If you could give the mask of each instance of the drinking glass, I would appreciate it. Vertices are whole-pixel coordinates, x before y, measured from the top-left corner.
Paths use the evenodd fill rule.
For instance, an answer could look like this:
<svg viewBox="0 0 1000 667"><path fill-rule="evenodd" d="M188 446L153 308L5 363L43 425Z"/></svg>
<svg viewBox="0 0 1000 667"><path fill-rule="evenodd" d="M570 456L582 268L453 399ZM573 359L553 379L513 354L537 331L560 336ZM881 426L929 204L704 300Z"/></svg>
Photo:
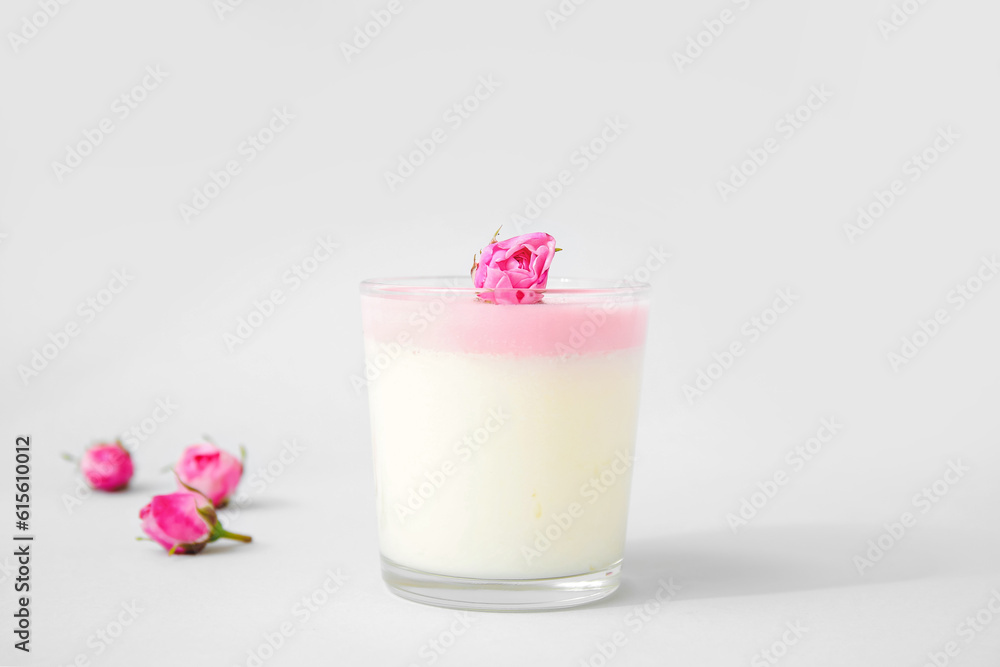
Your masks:
<svg viewBox="0 0 1000 667"><path fill-rule="evenodd" d="M391 591L405 598L433 605L475 610L527 610L569 607L603 598L618 588L624 547L650 288L578 279L554 279L520 303L507 303L501 291L468 287L469 277L429 277L367 280L360 284L382 573Z"/></svg>

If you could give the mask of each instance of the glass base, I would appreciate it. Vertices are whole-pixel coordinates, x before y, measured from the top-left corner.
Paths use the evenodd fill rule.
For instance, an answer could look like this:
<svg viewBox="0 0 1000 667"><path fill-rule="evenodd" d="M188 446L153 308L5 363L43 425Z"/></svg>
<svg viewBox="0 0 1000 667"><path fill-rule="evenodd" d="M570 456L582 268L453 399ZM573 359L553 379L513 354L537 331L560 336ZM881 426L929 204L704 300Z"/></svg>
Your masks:
<svg viewBox="0 0 1000 667"><path fill-rule="evenodd" d="M402 566L381 556L383 579L391 592L403 598L425 604L463 610L490 611L538 611L568 608L593 602L611 595L620 585L621 560L597 572L557 578L516 580L463 578L422 572Z"/></svg>

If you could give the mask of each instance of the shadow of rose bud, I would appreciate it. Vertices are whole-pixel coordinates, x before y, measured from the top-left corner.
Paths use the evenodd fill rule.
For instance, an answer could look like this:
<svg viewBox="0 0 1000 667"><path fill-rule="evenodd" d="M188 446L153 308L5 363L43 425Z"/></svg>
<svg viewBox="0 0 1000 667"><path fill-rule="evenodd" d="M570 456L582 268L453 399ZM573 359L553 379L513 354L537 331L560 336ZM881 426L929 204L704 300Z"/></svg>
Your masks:
<svg viewBox="0 0 1000 667"><path fill-rule="evenodd" d="M180 484L180 488L191 487L206 496L216 509L224 507L239 483L243 472L243 461L210 443L199 443L187 447L182 454L175 468Z"/></svg>
<svg viewBox="0 0 1000 667"><path fill-rule="evenodd" d="M134 472L133 464L129 453L118 440L114 443L99 443L86 450L79 461L79 468L86 481L93 489L110 492L122 490L127 486ZM65 459L76 462L71 456L64 454Z"/></svg>
<svg viewBox="0 0 1000 667"><path fill-rule="evenodd" d="M179 554L193 555L198 553L210 542L223 538L231 539L247 543L252 541L252 537L228 532L221 525L210 501L202 494L186 490L165 495L154 496L151 502L140 510L139 516L142 520L142 528L152 541L156 542L168 551L168 555Z"/></svg>

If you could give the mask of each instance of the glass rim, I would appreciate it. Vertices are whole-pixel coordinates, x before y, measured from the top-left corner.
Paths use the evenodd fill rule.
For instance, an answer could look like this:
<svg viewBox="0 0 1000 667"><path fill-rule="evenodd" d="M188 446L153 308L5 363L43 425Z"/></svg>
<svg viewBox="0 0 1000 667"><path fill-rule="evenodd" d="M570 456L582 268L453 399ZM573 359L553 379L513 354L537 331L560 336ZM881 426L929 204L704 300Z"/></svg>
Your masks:
<svg viewBox="0 0 1000 667"><path fill-rule="evenodd" d="M647 295L652 286L648 283L617 281L606 279L566 277L549 278L546 288L478 288L469 284L472 280L467 276L439 275L437 276L420 276L373 278L360 281L360 291L364 295L442 294L440 293L473 295L485 292L505 292L528 291L554 295L577 296L598 296L609 297L629 295Z"/></svg>

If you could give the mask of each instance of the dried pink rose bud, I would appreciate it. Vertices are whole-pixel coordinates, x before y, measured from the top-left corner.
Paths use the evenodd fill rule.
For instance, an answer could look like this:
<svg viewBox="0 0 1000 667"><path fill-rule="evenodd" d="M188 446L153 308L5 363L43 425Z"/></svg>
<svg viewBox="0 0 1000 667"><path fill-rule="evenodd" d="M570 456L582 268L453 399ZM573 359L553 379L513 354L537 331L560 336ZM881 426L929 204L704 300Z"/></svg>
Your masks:
<svg viewBox="0 0 1000 667"><path fill-rule="evenodd" d="M542 299L542 294L533 290L546 288L549 268L554 255L559 249L555 247L555 239L547 233L531 233L496 242L498 231L491 242L483 248L474 260L472 271L473 282L476 288L485 288L496 291L481 292L477 295L485 301L500 304L525 304L536 303Z"/></svg>
<svg viewBox="0 0 1000 667"><path fill-rule="evenodd" d="M154 496L151 502L140 510L139 516L142 520L143 531L171 554L197 554L210 542L223 538L232 539L244 542L252 542L252 537L228 532L224 529L219 521L210 501L203 495L185 490L171 494Z"/></svg>
<svg viewBox="0 0 1000 667"><path fill-rule="evenodd" d="M241 479L243 468L241 460L210 443L201 443L188 446L182 454L175 468L181 488L185 486L192 487L207 497L217 509L225 506Z"/></svg>
<svg viewBox="0 0 1000 667"><path fill-rule="evenodd" d="M79 466L81 472L89 485L96 490L107 491L119 491L127 486L134 472L132 461L129 453L119 441L114 443L100 443L86 450L80 459ZM66 456L69 460L73 458Z"/></svg>

